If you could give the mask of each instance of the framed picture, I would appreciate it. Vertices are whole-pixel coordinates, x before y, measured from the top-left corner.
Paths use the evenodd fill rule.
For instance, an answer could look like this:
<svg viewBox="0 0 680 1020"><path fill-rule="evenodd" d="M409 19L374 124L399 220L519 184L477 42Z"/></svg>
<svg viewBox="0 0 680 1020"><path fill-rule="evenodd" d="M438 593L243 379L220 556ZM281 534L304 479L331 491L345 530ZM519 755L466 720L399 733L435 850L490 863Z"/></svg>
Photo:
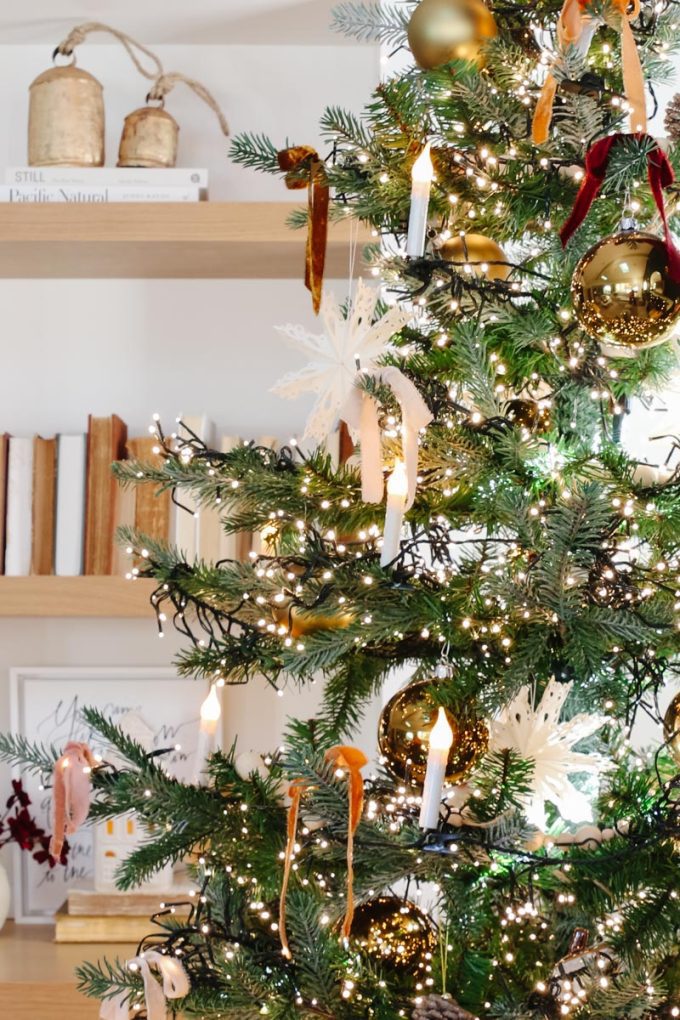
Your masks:
<svg viewBox="0 0 680 1020"><path fill-rule="evenodd" d="M111 758L100 737L91 731L82 715L82 707L94 707L121 725L133 718L148 733L150 749L175 748L163 760L169 771L181 779L191 779L195 770L201 704L207 694L205 685L176 675L170 668L102 667L17 667L10 670L12 730L30 740L61 749L70 740L87 742L95 753L100 752ZM30 854L16 850L14 901L16 920L20 923L46 923L66 900L70 886L91 882L94 871L92 827L86 825L69 840L71 848L67 866L50 869L35 863ZM24 773L22 778L39 823L51 832L51 790L41 788L40 777Z"/></svg>

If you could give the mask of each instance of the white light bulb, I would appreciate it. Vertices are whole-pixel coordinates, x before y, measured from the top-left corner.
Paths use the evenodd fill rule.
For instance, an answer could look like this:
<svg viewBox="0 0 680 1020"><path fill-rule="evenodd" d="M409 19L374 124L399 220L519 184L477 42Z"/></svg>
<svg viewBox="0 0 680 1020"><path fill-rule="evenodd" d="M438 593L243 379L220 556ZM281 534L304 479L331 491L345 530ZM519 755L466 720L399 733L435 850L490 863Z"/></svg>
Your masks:
<svg viewBox="0 0 680 1020"><path fill-rule="evenodd" d="M438 751L448 751L452 745L454 739L454 735L450 725L444 708L440 707L438 713L438 717L436 722L430 733L429 742L429 747Z"/></svg>
<svg viewBox="0 0 680 1020"><path fill-rule="evenodd" d="M434 169L430 155L431 142L428 142L417 159L414 163L412 169L412 181L420 183L428 183L432 181L434 174Z"/></svg>
<svg viewBox="0 0 680 1020"><path fill-rule="evenodd" d="M215 686L213 684L208 695L201 706L200 713L201 719L205 722L214 722L218 721L221 715L221 707Z"/></svg>

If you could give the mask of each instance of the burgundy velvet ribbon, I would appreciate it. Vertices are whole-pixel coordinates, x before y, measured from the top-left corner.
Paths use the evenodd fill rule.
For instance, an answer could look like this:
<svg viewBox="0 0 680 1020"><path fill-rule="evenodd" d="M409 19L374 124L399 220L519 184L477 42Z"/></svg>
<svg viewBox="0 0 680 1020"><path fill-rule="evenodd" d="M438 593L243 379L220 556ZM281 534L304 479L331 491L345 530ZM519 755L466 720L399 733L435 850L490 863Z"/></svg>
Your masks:
<svg viewBox="0 0 680 1020"><path fill-rule="evenodd" d="M653 140L646 135L638 134L614 134L597 141L588 151L585 162L586 175L577 195L572 211L560 230L561 245L565 246L576 230L583 222L604 181L612 148L618 143L627 139L635 139L639 141ZM666 155L654 141L654 147L648 152L648 181L664 227L665 245L667 249L669 277L673 282L680 282L680 255L672 240L664 203L663 189L667 188L674 180L674 172Z"/></svg>

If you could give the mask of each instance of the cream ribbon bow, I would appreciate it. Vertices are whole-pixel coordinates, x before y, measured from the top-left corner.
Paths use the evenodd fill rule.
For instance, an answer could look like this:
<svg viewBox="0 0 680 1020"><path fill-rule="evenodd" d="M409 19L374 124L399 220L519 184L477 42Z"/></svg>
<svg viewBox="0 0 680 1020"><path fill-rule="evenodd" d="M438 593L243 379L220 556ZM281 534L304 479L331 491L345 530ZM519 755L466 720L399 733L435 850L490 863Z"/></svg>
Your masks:
<svg viewBox="0 0 680 1020"><path fill-rule="evenodd" d="M184 998L190 990L189 978L181 962L175 958L150 949L127 962L127 969L140 971L143 982L147 1020L167 1020L167 1000ZM125 991L114 997L102 1001L99 1014L100 1020L129 1020L131 1013L129 992ZM151 969L153 965L161 977L161 984L156 980Z"/></svg>
<svg viewBox="0 0 680 1020"><path fill-rule="evenodd" d="M369 394L355 385L339 415L354 433L359 435L361 446L362 499L370 504L382 502L384 491L383 460L377 401ZM390 387L400 405L402 417L402 440L403 458L408 480L408 492L405 510L410 509L415 499L418 468L418 437L420 430L432 421L433 417L415 385L396 366L387 366L365 374Z"/></svg>

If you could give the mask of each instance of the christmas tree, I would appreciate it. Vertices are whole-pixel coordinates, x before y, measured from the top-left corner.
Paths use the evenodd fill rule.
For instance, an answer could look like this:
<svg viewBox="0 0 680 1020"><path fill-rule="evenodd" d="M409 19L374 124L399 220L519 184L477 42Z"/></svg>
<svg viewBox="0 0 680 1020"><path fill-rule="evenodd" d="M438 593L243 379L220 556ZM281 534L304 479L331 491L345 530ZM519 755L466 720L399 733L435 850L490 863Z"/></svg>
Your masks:
<svg viewBox="0 0 680 1020"><path fill-rule="evenodd" d="M200 784L184 784L101 714L88 710L87 722L125 758L127 768L90 764L95 820L135 810L150 837L120 868L120 886L129 889L168 862L191 860L197 886L190 903L165 908L138 960L89 962L80 969L82 988L103 1003L103 1016L164 1015L165 1005L208 1020L305 1017L439 1020L461 1018L662 1018L680 1016L680 699L663 713L658 698L677 673L680 524L680 470L635 463L620 437L630 399L663 386L675 369L673 331L680 319L680 262L665 220L680 148L647 135L646 118L680 41L675 4L603 1L423 0L390 6L344 3L336 12L337 26L351 36L411 50L409 67L380 83L361 117L333 107L322 119L328 153L248 134L234 141L232 158L308 191L309 210L294 219L308 233L307 282L320 313L319 337L285 326L283 334L311 360L278 384L282 396L316 392L305 444L274 451L249 443L217 453L180 425L174 437L157 428L161 464L124 463L115 469L123 483L149 482L222 511L226 531L261 533L261 551L245 562L185 562L180 551L127 533L139 576L158 580L152 601L160 622L171 616L187 639L179 672L221 684L322 684L323 700L316 719L291 719L281 742L252 772L238 763L238 747L211 755ZM325 223L348 215L371 225L375 241L365 256L376 281L352 283L349 295L322 294ZM413 679L385 702L375 746L353 747L364 712L399 666ZM60 752L5 737L2 756L49 775ZM340 419L347 423L357 448L337 466L321 444ZM646 753L631 746L631 728L640 713L657 723L658 742Z"/></svg>

